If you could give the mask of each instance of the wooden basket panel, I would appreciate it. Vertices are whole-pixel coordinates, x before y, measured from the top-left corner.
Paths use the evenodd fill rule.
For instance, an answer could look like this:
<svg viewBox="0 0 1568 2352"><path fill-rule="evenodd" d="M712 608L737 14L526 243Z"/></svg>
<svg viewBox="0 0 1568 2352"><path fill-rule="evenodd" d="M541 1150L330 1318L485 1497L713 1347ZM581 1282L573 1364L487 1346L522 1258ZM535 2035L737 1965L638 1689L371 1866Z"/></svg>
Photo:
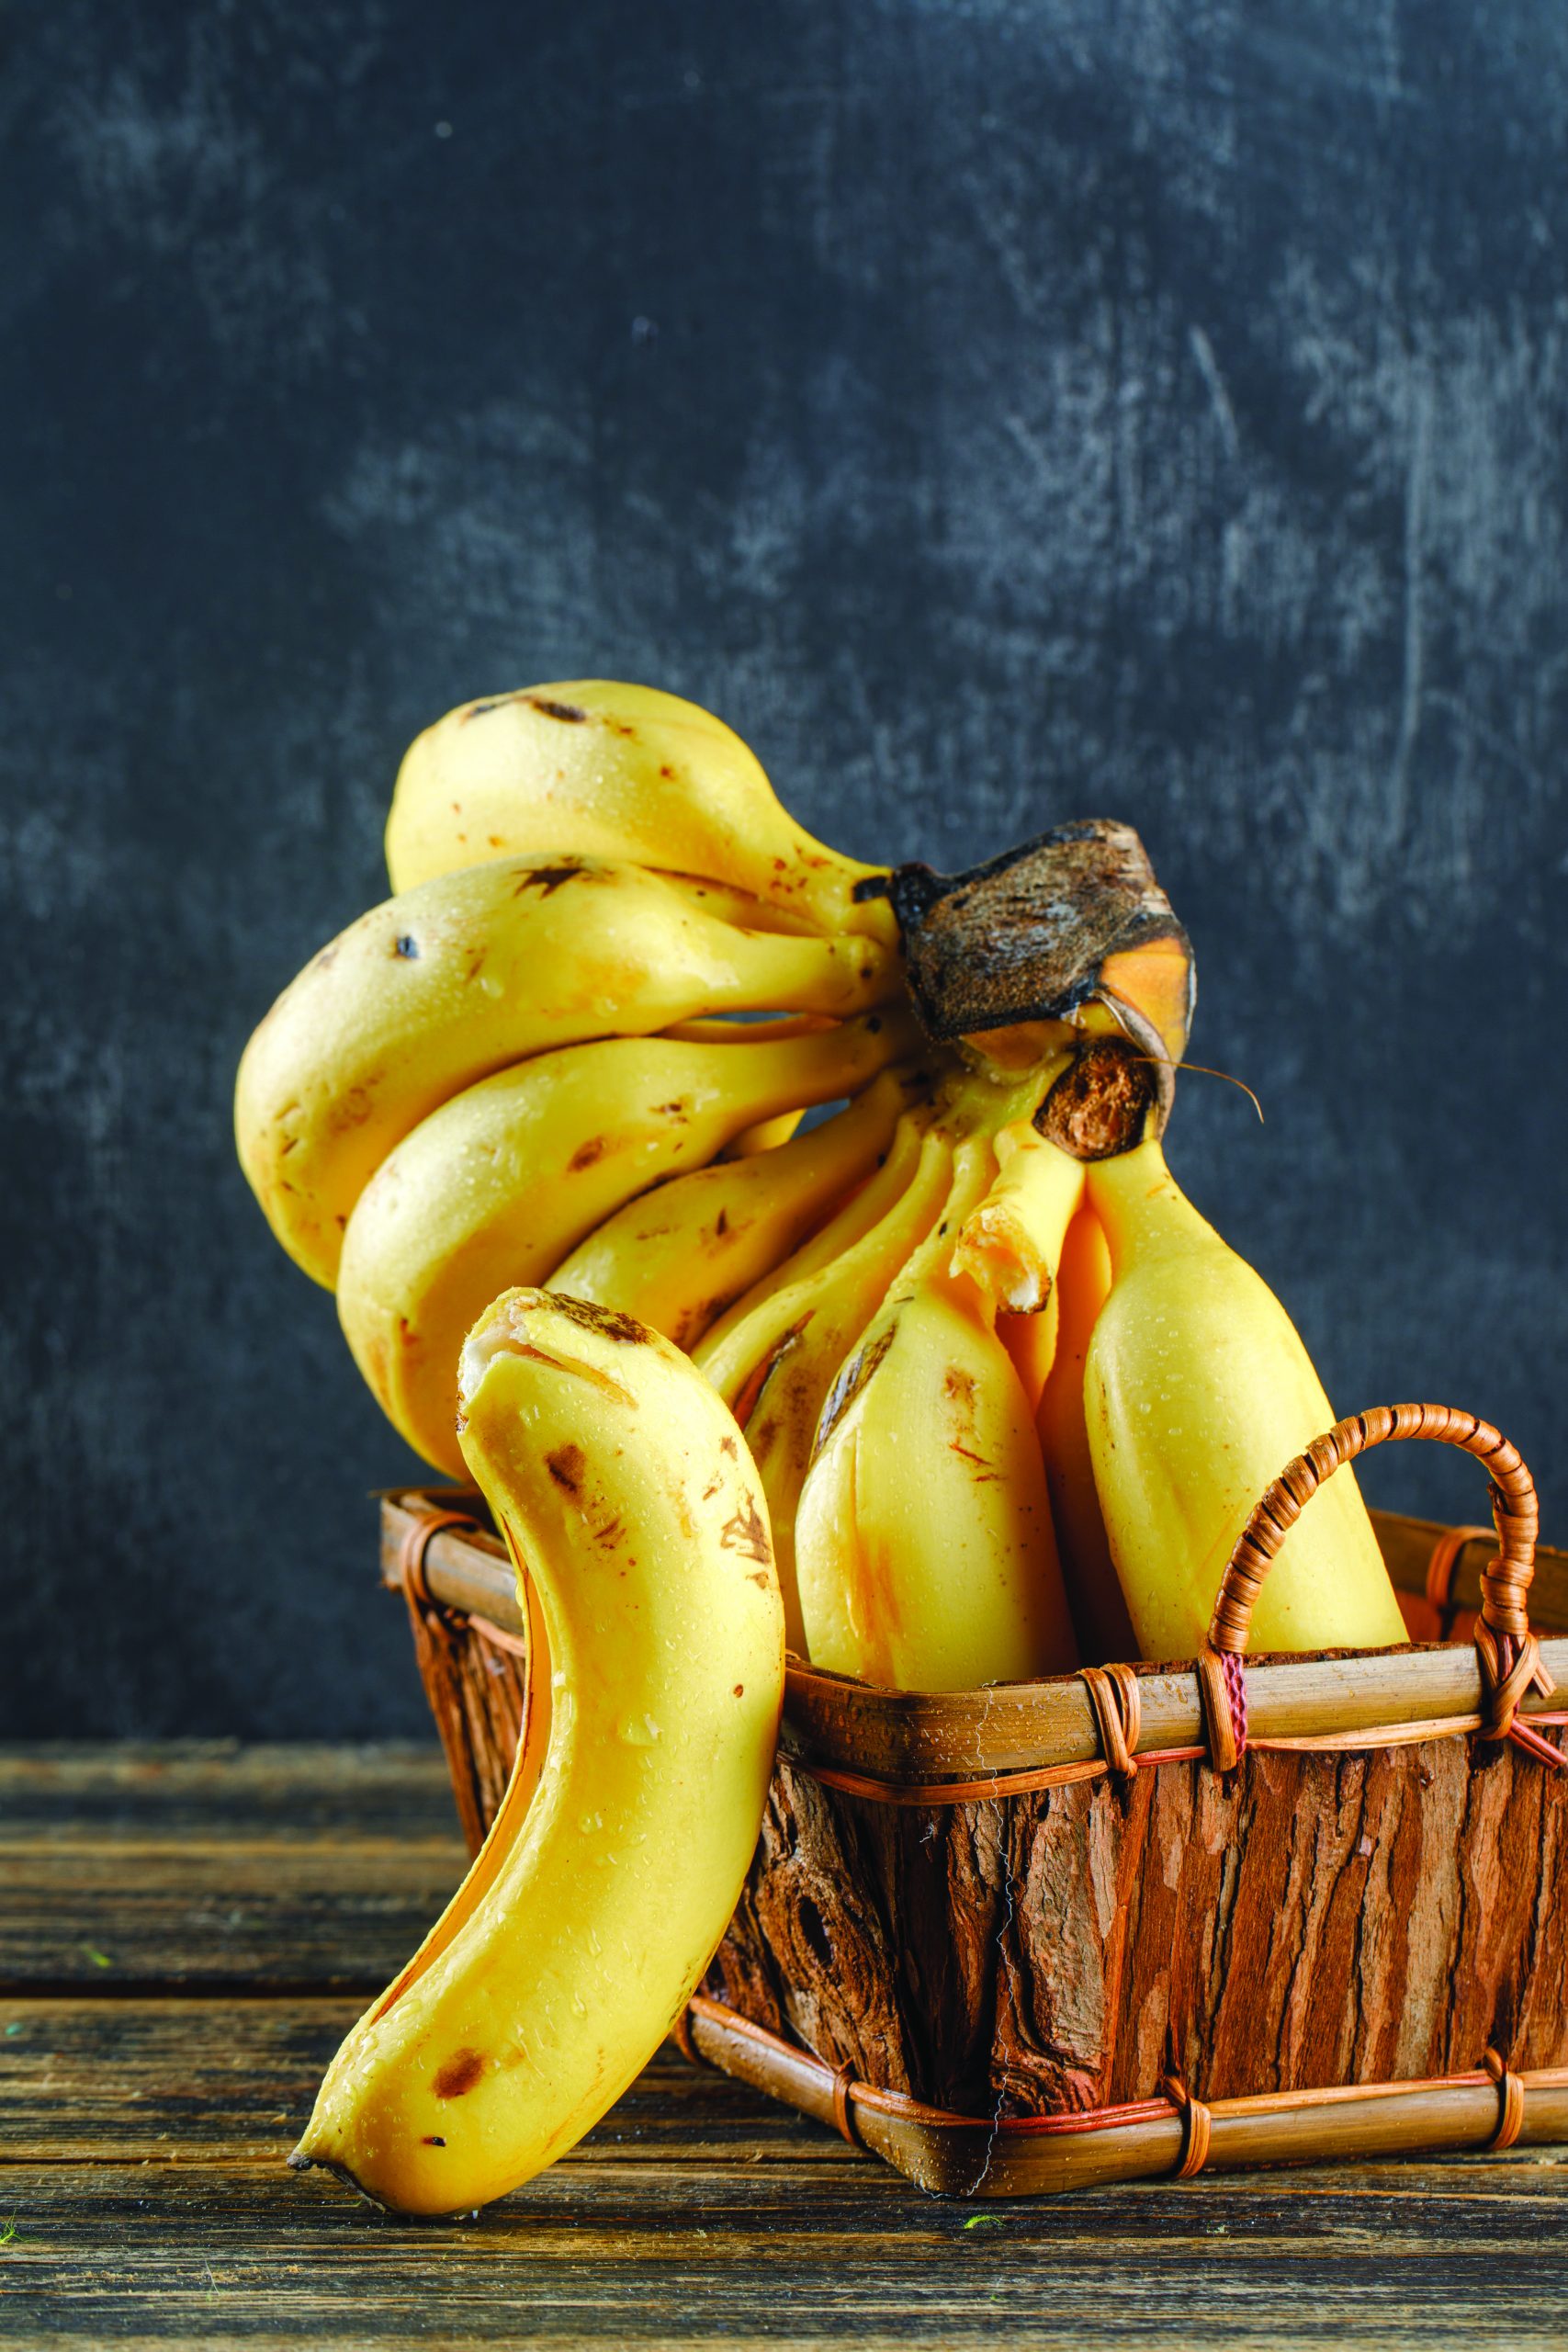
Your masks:
<svg viewBox="0 0 1568 2352"><path fill-rule="evenodd" d="M1171 2064L1203 2098L1441 2075L1471 2067L1499 2036L1526 2067L1568 2064L1563 1924L1551 1896L1562 1857L1568 1784L1515 1752L1452 1738L1364 1754L1252 1753L1224 1781L1195 1762L1143 1770L1122 1789L1105 1780L928 1812L893 1807L822 1787L781 1757L750 1882L709 1979L716 1998L871 2082L942 2108L1018 2115L1081 2111L1152 2098Z"/></svg>

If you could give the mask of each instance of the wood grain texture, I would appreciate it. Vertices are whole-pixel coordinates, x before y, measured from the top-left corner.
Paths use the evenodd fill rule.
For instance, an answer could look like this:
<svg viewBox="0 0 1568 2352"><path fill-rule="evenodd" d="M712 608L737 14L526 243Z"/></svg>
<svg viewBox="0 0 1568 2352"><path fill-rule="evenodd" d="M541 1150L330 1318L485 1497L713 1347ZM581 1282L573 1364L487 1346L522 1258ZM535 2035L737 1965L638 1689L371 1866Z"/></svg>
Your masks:
<svg viewBox="0 0 1568 2352"><path fill-rule="evenodd" d="M176 1993L153 1998L0 1996L0 2162L207 2164L215 2156L278 2166L302 2128L324 2069L364 2005L356 1999L302 1994L285 1997L200 1998ZM733 2161L856 2162L851 2153L790 2108L761 2098L711 2066L691 2064L669 2045L573 2156L578 2163L615 2158L655 2164L691 2154L694 2145L727 2150Z"/></svg>
<svg viewBox="0 0 1568 2352"><path fill-rule="evenodd" d="M323 2175L291 2176L281 2160L355 2002L315 1990L275 1997L238 1978L223 1998L103 1991L101 1975L86 1994L0 1996L0 2344L98 2351L222 2344L367 2352L412 2342L446 2347L537 2340L558 2352L604 2343L860 2347L1072 2344L1090 2352L1138 2338L1189 2346L1303 2347L1353 2341L1395 2352L1436 2342L1543 2348L1562 2342L1568 2160L1543 2151L1166 2183L976 2209L926 2198L808 2120L667 2050L583 2144L540 2181L469 2222L402 2223L366 2209ZM78 1751L0 1758L0 1813L12 1826L42 1781L78 1792L76 1815L51 1800L31 1834L57 1868L56 1897L68 1902L72 1871L96 1853L130 1864L152 1844L176 1852L164 1832L181 1807L200 1810L200 1835L275 1872L280 1916L301 1871L318 1910L321 1965L340 1976L363 1967L368 1946L358 1893L345 1883L333 1947L332 1900L314 1873L319 1850L381 1851L388 1808L423 1822L446 1795L440 1757L241 1751L227 1781L215 1757ZM179 1949L204 1973L230 1951L222 1922L200 1911L199 1849ZM125 1942L126 1883L94 1881L94 1930L109 1949ZM288 1837L289 1792L307 1791L338 1827Z"/></svg>
<svg viewBox="0 0 1568 2352"><path fill-rule="evenodd" d="M63 1747L0 1750L0 1989L73 1986L100 1996L160 1985L340 1989L370 1996L400 1966L457 1884L468 1863L441 1754L434 1746L367 1749L168 1747L130 1751Z"/></svg>
<svg viewBox="0 0 1568 2352"><path fill-rule="evenodd" d="M1568 1933L1558 1892L1568 1866L1568 1782L1508 1751L1472 1758L1465 1740L1358 1755L1285 1756L1252 1751L1224 1781L1200 1765L1168 1765L1119 1787L1104 1781L933 1811L892 1808L827 1789L781 1757L749 1886L708 1980L716 1997L878 2086L972 2114L1075 2111L1152 2097L1172 2062L1201 2098L1438 2075L1472 2069L1494 2041L1525 2067L1568 2061Z"/></svg>
<svg viewBox="0 0 1568 2352"><path fill-rule="evenodd" d="M513 2343L813 2346L842 2343L884 2352L900 2344L1112 2346L1140 2339L1195 2346L1294 2347L1356 2341L1389 2352L1437 2343L1537 2348L1562 2345L1563 2171L1551 2159L1396 2166L1116 2191L987 2209L984 2223L856 2161L734 2164L699 2143L679 2159L580 2166L574 2159L472 2222L401 2224L354 2205L335 2185L251 2165L6 2167L0 2178L17 2233L6 2249L0 2340L94 2346L228 2342L350 2346Z"/></svg>

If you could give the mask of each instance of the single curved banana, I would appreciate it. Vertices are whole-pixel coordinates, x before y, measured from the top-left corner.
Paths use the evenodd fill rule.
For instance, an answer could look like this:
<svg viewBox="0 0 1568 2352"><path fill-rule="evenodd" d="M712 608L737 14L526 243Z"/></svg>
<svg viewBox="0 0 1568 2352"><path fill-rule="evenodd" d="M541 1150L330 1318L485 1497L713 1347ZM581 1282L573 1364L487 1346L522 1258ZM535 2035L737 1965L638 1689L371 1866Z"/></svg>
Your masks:
<svg viewBox="0 0 1568 2352"><path fill-rule="evenodd" d="M947 1136L908 1121L888 1163L897 1194L882 1216L856 1239L841 1238L840 1247L768 1294L714 1348L698 1348L695 1360L736 1413L767 1497L790 1647L805 1657L808 1652L795 1570L795 1519L821 1410L835 1380L907 1262L940 1216L953 1179L953 1148ZM901 1170L913 1158L907 1181Z"/></svg>
<svg viewBox="0 0 1568 2352"><path fill-rule="evenodd" d="M1203 1640L1225 1562L1255 1502L1292 1459L1333 1424L1335 1417L1298 1334L1264 1281L1228 1247L1179 1191L1152 1136L1123 1154L1090 1164L1087 1192L1108 1241L1113 1279L1088 1351L1085 1395L1088 1432L1104 1522L1142 1656L1157 1659L1191 1657ZM1402 1644L1408 1636L1358 1487L1344 1469L1320 1489L1283 1544L1252 1613L1253 1647L1263 1652Z"/></svg>
<svg viewBox="0 0 1568 2352"><path fill-rule="evenodd" d="M1085 1366L1094 1327L1111 1287L1111 1257L1099 1220L1086 1200L1069 1223L1059 1253L1052 1300L1055 1315L1054 1347L1034 1416L1044 1463L1055 1532L1081 1657L1089 1663L1133 1659L1141 1655L1111 1555L1096 1486L1085 1415Z"/></svg>
<svg viewBox="0 0 1568 2352"><path fill-rule="evenodd" d="M821 930L868 934L891 947L897 933L886 903L859 904L852 897L855 882L877 872L817 842L783 808L756 756L722 720L675 695L641 686L592 679L545 685L464 704L419 736L401 763L387 831L385 851L394 890L491 858L546 853L618 858L725 881L807 917Z"/></svg>
<svg viewBox="0 0 1568 2352"><path fill-rule="evenodd" d="M833 1016L859 1012L897 991L898 958L870 938L832 938L744 927L761 910L726 888L591 859L507 860L438 877L370 911L318 955L278 1000L249 1042L240 1068L234 1117L242 1165L280 1242L309 1273L329 1287L335 1278L345 1225L363 1189L393 1146L441 1102L493 1070L555 1047L611 1034L644 1035L713 1011L776 1007Z"/></svg>
<svg viewBox="0 0 1568 2352"><path fill-rule="evenodd" d="M885 1159L897 1120L919 1080L908 1069L886 1071L844 1110L802 1136L676 1177L636 1197L592 1232L550 1275L546 1287L631 1313L690 1353L702 1334L734 1300L788 1257Z"/></svg>
<svg viewBox="0 0 1568 2352"><path fill-rule="evenodd" d="M1054 1537L1044 1472L1028 1400L994 1325L994 1310L972 1279L949 1268L956 1234L992 1184L996 1163L987 1136L975 1133L959 1140L946 1212L913 1258L840 1375L824 1408L795 1524L795 1568L808 1650L813 1662L884 1686L939 1691L1070 1670L1077 1657Z"/></svg>
<svg viewBox="0 0 1568 2352"><path fill-rule="evenodd" d="M538 1283L607 1217L660 1180L707 1161L731 1136L784 1106L823 1102L854 1092L917 1044L912 1016L896 1008L832 1027L753 1044L617 1037L561 1049L494 1074L438 1107L390 1152L358 1200L345 1233L337 1289L340 1320L360 1370L393 1423L427 1461L461 1476L455 1429L457 1360L465 1334L489 1301L514 1283Z"/></svg>
<svg viewBox="0 0 1568 2352"><path fill-rule="evenodd" d="M463 1352L464 1458L491 1508L546 1630L553 1688L547 1724L530 1719L513 1785L534 1783L531 1803L505 1806L467 1883L412 1963L355 2027L334 2060L291 2164L327 2164L385 2207L436 2214L478 2207L526 2182L574 2145L647 2064L699 1982L739 1896L761 1821L783 1694L783 1623L762 1498L735 1424L717 1396L671 1345L623 1317L537 1292L516 1291L489 1307Z"/></svg>

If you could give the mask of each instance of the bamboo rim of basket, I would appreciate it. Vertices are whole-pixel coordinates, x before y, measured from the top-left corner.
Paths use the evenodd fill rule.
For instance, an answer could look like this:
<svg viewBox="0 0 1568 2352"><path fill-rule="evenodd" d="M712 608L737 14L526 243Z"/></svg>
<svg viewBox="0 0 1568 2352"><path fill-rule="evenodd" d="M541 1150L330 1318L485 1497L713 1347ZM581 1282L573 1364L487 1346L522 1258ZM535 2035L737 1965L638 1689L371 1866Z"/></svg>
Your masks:
<svg viewBox="0 0 1568 2352"><path fill-rule="evenodd" d="M1081 2177L1195 2178L1198 2173L1325 2152L1325 2143L1372 2142L1384 2152L1439 2143L1505 2151L1517 2143L1554 2142L1568 2129L1568 2066L1515 2072L1496 2049L1485 2050L1477 2067L1448 2075L1248 2094L1203 2102L1179 2077L1168 2075L1156 2098L1068 2113L997 2118L942 2109L858 2079L851 2065L836 2065L700 1992L683 2011L674 2037L686 2057L710 2064L835 2127L849 2144L881 2156L929 2185L967 2195L1015 2193L1042 2184L1033 2177L1044 2164L1061 2187ZM961 2177L953 2169L966 2154L980 2166L975 2177Z"/></svg>

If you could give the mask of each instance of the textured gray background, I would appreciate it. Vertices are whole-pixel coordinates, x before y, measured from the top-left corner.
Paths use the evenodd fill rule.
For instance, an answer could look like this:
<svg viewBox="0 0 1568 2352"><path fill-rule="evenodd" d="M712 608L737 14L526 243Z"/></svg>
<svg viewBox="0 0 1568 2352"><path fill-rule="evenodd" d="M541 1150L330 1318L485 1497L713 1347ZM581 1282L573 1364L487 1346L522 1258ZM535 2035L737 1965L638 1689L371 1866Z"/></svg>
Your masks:
<svg viewBox="0 0 1568 2352"><path fill-rule="evenodd" d="M1184 1082L1171 1158L1197 1201L1284 1294L1341 1408L1416 1392L1472 1405L1505 1423L1543 1475L1550 1531L1567 1540L1564 1113L1568 17L1555 0L15 0L0 13L6 163L0 212L0 662L5 926L1 1433L8 1569L0 1717L5 1732L407 1732L423 1721L400 1614L374 1591L372 1487L407 1463L352 1372L329 1301L283 1260L232 1164L229 1092L244 1035L307 955L383 891L378 836L399 753L418 727L465 696L575 673L645 678L713 705L749 736L803 818L862 855L964 864L1051 820L1102 811L1134 820L1196 939L1202 989L1193 1052L1249 1080L1269 1119L1210 1079ZM1382 1498L1472 1517L1480 1482L1422 1448L1371 1480Z"/></svg>

